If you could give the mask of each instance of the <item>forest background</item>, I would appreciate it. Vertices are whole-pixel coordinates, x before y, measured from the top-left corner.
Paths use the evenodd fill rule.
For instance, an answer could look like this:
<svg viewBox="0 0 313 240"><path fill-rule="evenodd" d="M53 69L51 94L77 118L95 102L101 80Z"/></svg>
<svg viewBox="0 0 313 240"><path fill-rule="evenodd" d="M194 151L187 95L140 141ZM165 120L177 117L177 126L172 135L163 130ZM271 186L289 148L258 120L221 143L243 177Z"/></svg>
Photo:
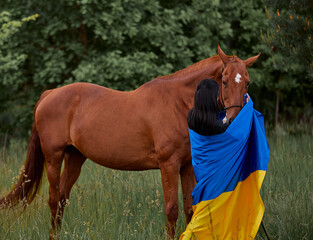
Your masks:
<svg viewBox="0 0 313 240"><path fill-rule="evenodd" d="M313 108L313 53L312 32L313 2L308 0L295 1L291 0L274 1L264 0L170 0L63 0L53 1L31 0L0 0L0 139L11 137L27 137L31 128L33 108L41 93L45 90L80 81L94 83L110 88L127 91L132 90L158 76L172 73L201 60L217 54L218 43L227 55L235 54L243 60L262 52L261 56L249 71L251 82L249 92L255 104L255 108L262 112L269 127L288 122L311 125Z"/></svg>

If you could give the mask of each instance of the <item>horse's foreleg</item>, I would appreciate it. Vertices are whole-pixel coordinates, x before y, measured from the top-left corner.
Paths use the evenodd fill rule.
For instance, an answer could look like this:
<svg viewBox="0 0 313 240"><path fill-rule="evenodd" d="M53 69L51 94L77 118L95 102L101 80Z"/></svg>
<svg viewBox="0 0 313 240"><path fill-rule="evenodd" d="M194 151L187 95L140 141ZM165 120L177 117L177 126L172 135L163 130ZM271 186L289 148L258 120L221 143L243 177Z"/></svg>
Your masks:
<svg viewBox="0 0 313 240"><path fill-rule="evenodd" d="M49 187L49 203L51 214L51 224L52 228L50 232L50 239L54 239L54 236L56 228L58 227L57 224L56 218L57 218L58 205L60 196L60 173L64 154L63 151L59 151L50 155L45 155L46 160L47 164L47 174L50 186Z"/></svg>
<svg viewBox="0 0 313 240"><path fill-rule="evenodd" d="M57 221L57 225L60 226L66 204L66 200L69 199L70 192L73 186L77 180L80 174L81 170L81 168L86 159L86 157L79 152L76 148L72 147L67 149L64 159L64 169L61 176L60 185L60 199L58 216Z"/></svg>
<svg viewBox="0 0 313 240"><path fill-rule="evenodd" d="M195 180L194 175L192 164L191 163L180 169L180 172L181 182L183 197L184 211L185 213L187 225L190 221L193 213L192 208L192 192L194 188L195 184Z"/></svg>
<svg viewBox="0 0 313 240"><path fill-rule="evenodd" d="M164 197L165 207L165 212L167 219L167 231L168 237L172 238L173 239L175 234L176 220L177 222L178 214L178 191L179 171L179 167L175 162L171 162L167 161L160 166Z"/></svg>

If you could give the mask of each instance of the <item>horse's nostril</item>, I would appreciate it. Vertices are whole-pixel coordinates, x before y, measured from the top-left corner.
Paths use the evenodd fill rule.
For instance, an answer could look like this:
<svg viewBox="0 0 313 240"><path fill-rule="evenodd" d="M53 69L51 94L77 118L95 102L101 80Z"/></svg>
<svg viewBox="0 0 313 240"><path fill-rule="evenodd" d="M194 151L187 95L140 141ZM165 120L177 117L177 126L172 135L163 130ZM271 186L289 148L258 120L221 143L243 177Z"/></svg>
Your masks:
<svg viewBox="0 0 313 240"><path fill-rule="evenodd" d="M229 123L230 125L233 120L231 117L229 120Z"/></svg>

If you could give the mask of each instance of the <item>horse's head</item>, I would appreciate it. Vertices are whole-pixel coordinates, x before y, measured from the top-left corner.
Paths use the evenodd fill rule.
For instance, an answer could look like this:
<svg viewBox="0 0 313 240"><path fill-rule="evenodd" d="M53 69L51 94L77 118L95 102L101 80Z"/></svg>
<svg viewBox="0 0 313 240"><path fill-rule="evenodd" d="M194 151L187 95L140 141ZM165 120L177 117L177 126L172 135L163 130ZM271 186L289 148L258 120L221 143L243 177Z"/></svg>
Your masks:
<svg viewBox="0 0 313 240"><path fill-rule="evenodd" d="M248 87L250 82L249 75L246 69L249 67L256 61L260 54L257 55L246 60L242 60L235 56L227 56L218 45L218 54L221 59L223 63L222 73L221 80L219 83L220 87L220 92L219 101L226 111L227 121L233 120L237 116L244 104L244 96L248 91Z"/></svg>

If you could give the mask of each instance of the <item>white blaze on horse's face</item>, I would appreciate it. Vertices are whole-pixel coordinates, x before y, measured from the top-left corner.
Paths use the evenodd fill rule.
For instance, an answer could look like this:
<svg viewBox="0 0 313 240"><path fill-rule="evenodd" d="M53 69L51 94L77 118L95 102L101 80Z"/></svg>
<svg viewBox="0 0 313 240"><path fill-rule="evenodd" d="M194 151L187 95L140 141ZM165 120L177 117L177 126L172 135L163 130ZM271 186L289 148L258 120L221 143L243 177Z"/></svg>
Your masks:
<svg viewBox="0 0 313 240"><path fill-rule="evenodd" d="M242 77L238 72L235 78L235 82L238 83L242 82L241 81L241 77Z"/></svg>

